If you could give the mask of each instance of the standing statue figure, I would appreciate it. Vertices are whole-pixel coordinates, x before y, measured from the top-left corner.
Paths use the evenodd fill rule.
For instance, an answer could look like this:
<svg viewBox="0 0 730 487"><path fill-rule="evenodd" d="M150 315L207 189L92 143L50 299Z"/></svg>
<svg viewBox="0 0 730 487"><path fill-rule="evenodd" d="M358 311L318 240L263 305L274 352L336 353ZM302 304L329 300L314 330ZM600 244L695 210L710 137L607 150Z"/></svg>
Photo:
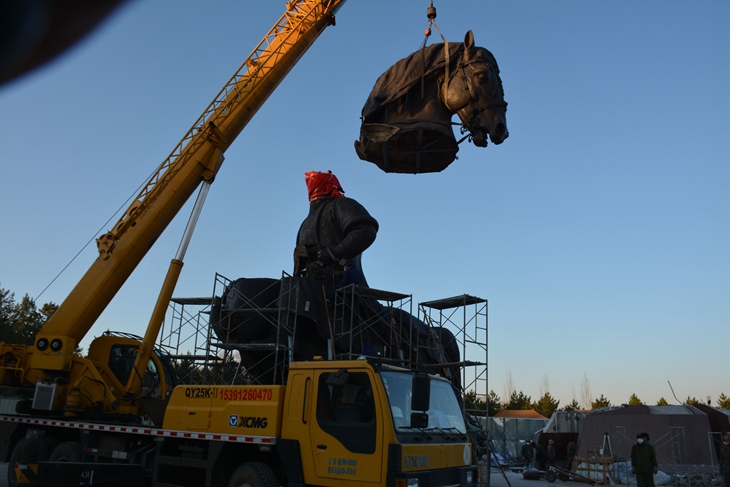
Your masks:
<svg viewBox="0 0 730 487"><path fill-rule="evenodd" d="M310 205L308 215L301 225L297 235L294 257L295 261L294 275L305 275L322 281L328 289L336 282L336 274L342 273L342 266L337 263L346 258L359 271L362 278L361 285L367 286L361 263L361 254L374 242L379 227L377 222L362 205L353 199L345 197L344 191L336 176L330 172L308 171L305 175Z"/></svg>

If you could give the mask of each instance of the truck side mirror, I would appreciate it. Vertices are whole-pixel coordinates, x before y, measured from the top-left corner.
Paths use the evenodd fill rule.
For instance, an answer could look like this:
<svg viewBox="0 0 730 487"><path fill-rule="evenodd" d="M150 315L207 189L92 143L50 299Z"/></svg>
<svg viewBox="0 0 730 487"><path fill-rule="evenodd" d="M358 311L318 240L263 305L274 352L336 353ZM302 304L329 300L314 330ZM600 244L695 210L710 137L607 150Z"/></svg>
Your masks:
<svg viewBox="0 0 730 487"><path fill-rule="evenodd" d="M430 377L426 374L421 375L415 375L412 380L411 410L416 411L427 411L430 407Z"/></svg>

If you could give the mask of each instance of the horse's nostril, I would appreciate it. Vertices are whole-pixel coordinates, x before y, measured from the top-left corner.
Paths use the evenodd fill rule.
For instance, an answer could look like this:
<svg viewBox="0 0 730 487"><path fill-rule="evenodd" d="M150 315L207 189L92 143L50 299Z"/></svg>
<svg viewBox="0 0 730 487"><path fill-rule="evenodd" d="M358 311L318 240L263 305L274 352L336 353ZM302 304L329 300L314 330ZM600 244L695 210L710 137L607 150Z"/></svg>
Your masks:
<svg viewBox="0 0 730 487"><path fill-rule="evenodd" d="M495 135L499 137L503 137L506 133L506 125L502 123L499 123L495 128Z"/></svg>

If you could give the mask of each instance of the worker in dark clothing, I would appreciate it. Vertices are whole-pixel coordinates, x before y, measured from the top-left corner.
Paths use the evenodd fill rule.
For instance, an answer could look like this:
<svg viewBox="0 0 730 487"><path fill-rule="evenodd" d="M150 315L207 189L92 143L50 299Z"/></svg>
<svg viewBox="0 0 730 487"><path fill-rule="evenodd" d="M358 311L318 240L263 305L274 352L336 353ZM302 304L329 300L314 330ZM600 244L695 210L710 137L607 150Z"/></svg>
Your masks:
<svg viewBox="0 0 730 487"><path fill-rule="evenodd" d="M631 452L632 471L636 476L638 487L654 487L654 476L658 471L658 466L654 447L649 442L649 437L648 433L639 433L637 436L637 443L632 447Z"/></svg>
<svg viewBox="0 0 730 487"><path fill-rule="evenodd" d="M567 446L566 457L567 455L568 466L568 470L570 471L572 470L573 462L575 456L576 450L576 446L577 446L575 441L571 439Z"/></svg>
<svg viewBox="0 0 730 487"><path fill-rule="evenodd" d="M533 449L531 445L531 440L526 440L525 444L523 445L521 450L522 456L524 463L524 469L526 470L530 468L532 463L533 455Z"/></svg>
<svg viewBox="0 0 730 487"><path fill-rule="evenodd" d="M722 440L720 464L721 471L724 477L725 487L730 487L730 433L727 432L723 434Z"/></svg>
<svg viewBox="0 0 730 487"><path fill-rule="evenodd" d="M547 455L548 460L548 464L551 468L555 466L556 458L556 451L554 445L554 440L550 439L548 442Z"/></svg>
<svg viewBox="0 0 730 487"><path fill-rule="evenodd" d="M543 471L546 470L546 463L548 459L548 454L545 448L538 444L533 441L532 445L535 450L535 462L538 469Z"/></svg>
<svg viewBox="0 0 730 487"><path fill-rule="evenodd" d="M343 267L343 272L341 280L334 286L328 295L328 302L332 302L336 292L339 289L352 284L359 286L362 282L362 276L359 270L355 267L354 267L350 261L346 259L342 259L340 263Z"/></svg>

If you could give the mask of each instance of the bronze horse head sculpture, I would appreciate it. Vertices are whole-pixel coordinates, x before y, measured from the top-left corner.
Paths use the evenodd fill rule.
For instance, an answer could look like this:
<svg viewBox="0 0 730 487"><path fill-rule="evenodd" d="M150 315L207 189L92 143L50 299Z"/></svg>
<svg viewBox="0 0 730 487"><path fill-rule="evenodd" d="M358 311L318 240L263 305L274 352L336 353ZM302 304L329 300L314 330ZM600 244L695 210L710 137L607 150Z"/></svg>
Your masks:
<svg viewBox="0 0 730 487"><path fill-rule="evenodd" d="M379 77L363 109L360 139L354 143L359 158L374 163L386 172L409 173L439 172L455 160L459 142L468 139L479 147L486 147L489 139L495 144L501 144L508 136L504 93L496 59L487 49L474 45L473 33L468 31L462 44L440 43L422 49L399 61ZM461 121L461 133L466 134L458 143L453 133L451 119L456 113Z"/></svg>

